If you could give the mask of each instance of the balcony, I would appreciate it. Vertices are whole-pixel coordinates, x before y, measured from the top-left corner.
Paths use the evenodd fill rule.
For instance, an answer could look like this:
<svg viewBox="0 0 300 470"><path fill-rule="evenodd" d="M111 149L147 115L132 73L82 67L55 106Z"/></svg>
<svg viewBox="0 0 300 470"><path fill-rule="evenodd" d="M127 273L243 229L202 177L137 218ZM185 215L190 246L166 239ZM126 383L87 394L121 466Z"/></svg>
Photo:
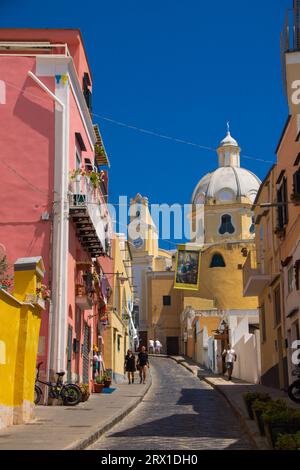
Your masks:
<svg viewBox="0 0 300 470"><path fill-rule="evenodd" d="M102 216L102 211L98 189L94 187L89 176L77 175L70 185L69 202L69 209L71 218L76 225L77 235L81 244L92 257L97 257L105 255L106 249L106 242L105 225Z"/></svg>
<svg viewBox="0 0 300 470"><path fill-rule="evenodd" d="M78 307L82 310L84 310L88 309L88 310L92 309L93 305L93 295L91 291L90 293L86 285L82 284L76 284L76 293L75 302Z"/></svg>
<svg viewBox="0 0 300 470"><path fill-rule="evenodd" d="M247 297L255 296L259 296L262 291L267 284L271 281L271 275L263 273L261 267L257 263L256 256L256 252L250 251L248 254L246 261L243 267L243 276L244 296Z"/></svg>

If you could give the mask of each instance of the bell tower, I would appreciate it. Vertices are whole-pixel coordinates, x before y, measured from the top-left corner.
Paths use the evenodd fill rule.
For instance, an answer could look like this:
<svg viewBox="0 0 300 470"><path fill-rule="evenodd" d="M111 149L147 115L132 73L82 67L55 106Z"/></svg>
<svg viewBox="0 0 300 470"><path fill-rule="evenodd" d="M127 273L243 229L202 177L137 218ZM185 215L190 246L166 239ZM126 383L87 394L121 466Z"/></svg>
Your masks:
<svg viewBox="0 0 300 470"><path fill-rule="evenodd" d="M132 252L133 257L156 256L158 255L158 238L157 229L151 217L147 197L143 197L138 193L135 198L131 199L130 204L130 223L128 227L128 238Z"/></svg>
<svg viewBox="0 0 300 470"><path fill-rule="evenodd" d="M229 167L227 166L236 167L240 167L240 154L241 150L236 140L231 136L230 132L229 121L227 124L227 134L225 138L221 142L217 150L219 158L219 167Z"/></svg>

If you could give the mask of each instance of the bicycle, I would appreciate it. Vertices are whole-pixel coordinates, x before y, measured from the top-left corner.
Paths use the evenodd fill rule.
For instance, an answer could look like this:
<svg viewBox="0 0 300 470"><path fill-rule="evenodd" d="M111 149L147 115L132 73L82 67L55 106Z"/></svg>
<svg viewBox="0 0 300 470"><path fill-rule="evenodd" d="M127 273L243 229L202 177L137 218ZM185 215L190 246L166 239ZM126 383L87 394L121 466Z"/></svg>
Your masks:
<svg viewBox="0 0 300 470"><path fill-rule="evenodd" d="M63 384L62 379L66 372L57 372L57 381L54 383L46 381L42 381L39 377L40 372L40 368L43 362L39 362L37 366L37 371L35 384L34 397L34 401L35 405L39 405L43 393L41 387L37 384L43 384L49 387L49 397L57 399L61 398L64 405L69 406L74 406L82 401L82 393L80 389L76 384L64 383Z"/></svg>

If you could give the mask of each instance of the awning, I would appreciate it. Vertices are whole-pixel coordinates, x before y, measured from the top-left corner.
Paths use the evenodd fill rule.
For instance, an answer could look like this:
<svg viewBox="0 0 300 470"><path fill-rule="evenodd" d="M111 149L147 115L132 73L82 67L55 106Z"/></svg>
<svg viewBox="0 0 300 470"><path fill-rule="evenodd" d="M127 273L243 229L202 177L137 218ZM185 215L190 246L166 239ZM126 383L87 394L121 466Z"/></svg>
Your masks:
<svg viewBox="0 0 300 470"><path fill-rule="evenodd" d="M96 161L99 166L106 166L110 167L110 163L104 146L102 140L99 128L97 124L95 126L94 124L94 129L97 140L96 144L95 145L95 157Z"/></svg>

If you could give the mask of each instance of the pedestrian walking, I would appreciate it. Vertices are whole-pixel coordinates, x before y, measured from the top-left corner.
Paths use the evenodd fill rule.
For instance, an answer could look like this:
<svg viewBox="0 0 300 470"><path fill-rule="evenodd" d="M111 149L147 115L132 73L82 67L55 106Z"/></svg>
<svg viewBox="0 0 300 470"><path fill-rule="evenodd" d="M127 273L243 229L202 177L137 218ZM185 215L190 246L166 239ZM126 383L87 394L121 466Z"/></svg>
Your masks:
<svg viewBox="0 0 300 470"><path fill-rule="evenodd" d="M132 351L133 350L128 350L126 355L125 358L125 365L124 363L125 372L127 372L128 376L128 380L129 384L134 383L134 375L136 368L136 360L135 356Z"/></svg>
<svg viewBox="0 0 300 470"><path fill-rule="evenodd" d="M226 370L227 370L228 375L228 379L230 382L232 375L233 371L234 363L237 359L237 355L234 349L232 349L230 344L228 344L227 348L224 349L222 356L225 357Z"/></svg>
<svg viewBox="0 0 300 470"><path fill-rule="evenodd" d="M155 350L156 354L161 354L161 350L162 346L161 342L158 340L156 340L155 343Z"/></svg>
<svg viewBox="0 0 300 470"><path fill-rule="evenodd" d="M149 353L152 354L155 352L154 345L154 340L150 339L149 342Z"/></svg>
<svg viewBox="0 0 300 470"><path fill-rule="evenodd" d="M97 346L94 346L93 351L93 378L95 378L100 375L100 365L101 359L99 354L99 350Z"/></svg>
<svg viewBox="0 0 300 470"><path fill-rule="evenodd" d="M140 353L138 355L138 359L137 366L139 371L140 379L140 385L141 383L145 384L147 375L147 368L151 367L150 366L149 363L148 354L147 354L145 346L142 346Z"/></svg>

